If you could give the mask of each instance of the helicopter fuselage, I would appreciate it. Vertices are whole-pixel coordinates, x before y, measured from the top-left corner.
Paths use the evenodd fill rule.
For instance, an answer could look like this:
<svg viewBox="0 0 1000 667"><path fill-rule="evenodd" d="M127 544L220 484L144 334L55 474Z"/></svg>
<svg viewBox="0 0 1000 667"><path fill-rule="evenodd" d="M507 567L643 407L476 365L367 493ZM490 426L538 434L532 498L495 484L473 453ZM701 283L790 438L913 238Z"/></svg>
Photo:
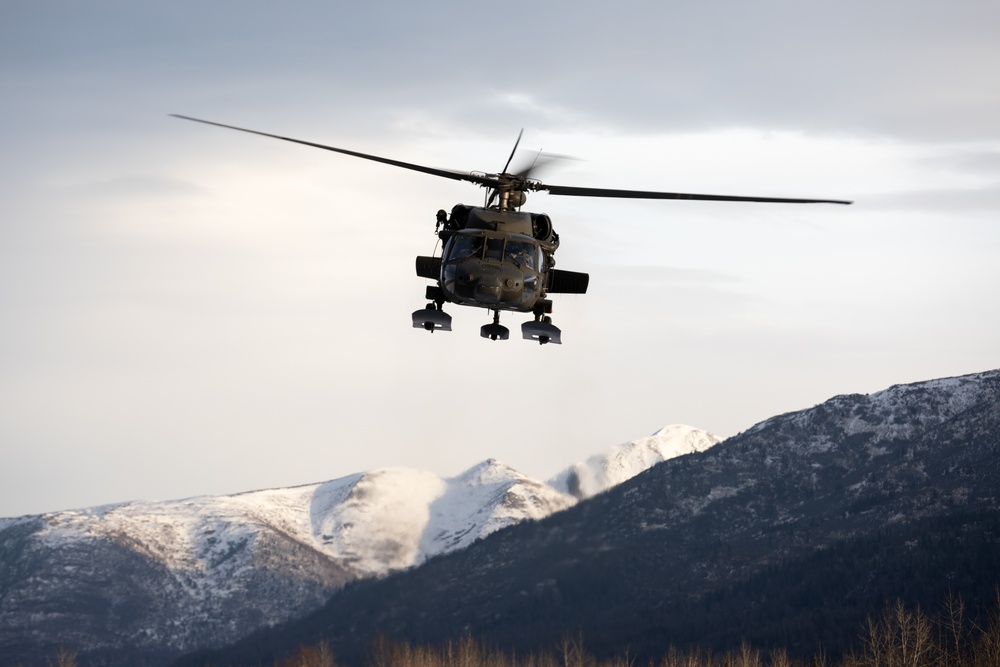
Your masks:
<svg viewBox="0 0 1000 667"><path fill-rule="evenodd" d="M494 208L459 205L453 208L449 219L443 210L438 213L439 230L438 234L444 245L441 257L417 257L417 275L437 281L437 286L428 288L427 296L433 301L425 310L414 312L414 326L430 329L450 328L450 319L442 314L441 305L446 302L494 310L494 323L483 328L482 335L506 337L506 329L499 325L499 311L533 312L536 320L521 327L526 336L539 341L541 336L552 342L558 342L558 330L550 324L546 315L551 312L551 302L546 298L549 292L585 293L589 279L587 274L554 269L554 254L560 242L547 215Z"/></svg>
<svg viewBox="0 0 1000 667"><path fill-rule="evenodd" d="M438 284L447 300L458 304L524 312L534 311L546 292L546 273L554 264L553 255L560 242L547 215L517 211L459 205L453 207L450 219L444 220L439 212L439 221L445 226L438 234L444 243Z"/></svg>
<svg viewBox="0 0 1000 667"><path fill-rule="evenodd" d="M461 230L452 234L446 243L441 259L439 285L448 301L458 304L524 312L532 311L541 296L544 283L545 260L539 241L523 235L480 230Z"/></svg>

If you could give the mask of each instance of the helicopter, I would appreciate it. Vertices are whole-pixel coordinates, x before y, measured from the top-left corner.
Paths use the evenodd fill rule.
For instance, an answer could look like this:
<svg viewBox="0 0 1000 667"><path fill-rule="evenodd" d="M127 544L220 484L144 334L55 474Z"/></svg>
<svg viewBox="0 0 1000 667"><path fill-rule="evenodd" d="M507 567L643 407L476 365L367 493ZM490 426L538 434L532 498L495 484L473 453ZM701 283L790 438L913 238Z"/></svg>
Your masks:
<svg viewBox="0 0 1000 667"><path fill-rule="evenodd" d="M503 169L499 173L464 172L421 165L177 114L169 114L177 118L300 144L453 180L471 182L486 189L483 206L456 204L449 213L443 209L436 213L435 233L443 244L441 256L416 256L416 275L436 282L426 287L427 306L412 313L412 327L433 332L451 330L452 317L443 310L445 302L492 310L492 322L481 326L480 335L493 341L509 339L509 329L499 323L500 311L531 313L534 318L521 324L522 338L541 344L561 344L561 330L551 322L552 294L585 294L589 284L588 273L555 268L554 256L559 246L559 237L548 214L522 211L528 192L546 192L553 195L588 197L782 203L813 203L852 204L848 200L782 198L681 193L565 186L546 184L530 176L538 159L527 168L511 174L508 170L524 134L522 130Z"/></svg>

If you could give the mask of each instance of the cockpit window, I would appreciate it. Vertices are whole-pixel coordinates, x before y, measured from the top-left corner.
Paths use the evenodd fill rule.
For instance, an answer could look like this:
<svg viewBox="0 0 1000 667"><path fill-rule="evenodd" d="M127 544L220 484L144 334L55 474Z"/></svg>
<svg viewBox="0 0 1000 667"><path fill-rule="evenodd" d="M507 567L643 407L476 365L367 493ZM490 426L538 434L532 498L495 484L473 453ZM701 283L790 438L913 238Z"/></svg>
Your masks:
<svg viewBox="0 0 1000 667"><path fill-rule="evenodd" d="M445 263L452 263L475 257L494 261L514 264L517 268L535 271L541 270L542 258L540 248L528 240L521 240L490 237L480 234L459 233L452 236L445 251Z"/></svg>
<svg viewBox="0 0 1000 667"><path fill-rule="evenodd" d="M503 256L504 240L503 238L486 238L486 248L485 257L488 259L501 260Z"/></svg>
<svg viewBox="0 0 1000 667"><path fill-rule="evenodd" d="M452 243L448 255L448 261L467 259L469 257L480 255L482 250L483 237L476 235L459 234L452 237Z"/></svg>
<svg viewBox="0 0 1000 667"><path fill-rule="evenodd" d="M534 254L534 246L527 242L511 240L507 242L505 256L505 260L513 262L519 267L526 267L531 269L535 269Z"/></svg>

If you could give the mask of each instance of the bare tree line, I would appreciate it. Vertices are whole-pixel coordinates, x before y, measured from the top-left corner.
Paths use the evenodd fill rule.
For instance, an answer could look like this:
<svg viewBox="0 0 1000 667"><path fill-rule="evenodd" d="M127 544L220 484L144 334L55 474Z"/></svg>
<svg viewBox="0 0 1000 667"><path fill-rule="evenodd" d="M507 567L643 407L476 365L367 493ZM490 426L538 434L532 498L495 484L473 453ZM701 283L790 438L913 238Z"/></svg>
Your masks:
<svg viewBox="0 0 1000 667"><path fill-rule="evenodd" d="M468 636L436 647L397 642L382 638L373 643L365 667L1000 667L1000 594L998 590L996 609L984 624L970 624L964 603L959 598L948 598L941 613L932 616L919 608L909 608L900 601L886 607L881 616L868 618L857 649L834 662L820 649L808 660L791 658L785 649L760 650L744 641L738 649L720 653L700 649L683 650L672 648L658 660L639 663L628 652L611 659L598 659L586 651L582 637L565 637L552 652L517 656L490 649ZM275 667L340 667L327 643L311 647L302 647L293 656L275 663Z"/></svg>
<svg viewBox="0 0 1000 667"><path fill-rule="evenodd" d="M372 644L364 667L1000 667L1000 593L998 589L996 607L984 624L969 622L965 605L959 598L948 597L940 614L931 615L919 608L910 608L900 602L887 606L879 617L869 617L859 640L858 648L837 660L830 660L820 648L807 660L792 658L785 649L759 650L744 640L737 649L719 653L701 649L680 650L672 647L660 658L639 663L627 650L621 655L610 659L599 659L586 651L582 636L566 637L550 652L516 655L490 648L469 636L437 646L417 645L380 638ZM328 642L324 641L314 646L301 646L292 656L274 662L274 667L340 667ZM76 656L61 646L54 660L47 661L47 667L77 667Z"/></svg>

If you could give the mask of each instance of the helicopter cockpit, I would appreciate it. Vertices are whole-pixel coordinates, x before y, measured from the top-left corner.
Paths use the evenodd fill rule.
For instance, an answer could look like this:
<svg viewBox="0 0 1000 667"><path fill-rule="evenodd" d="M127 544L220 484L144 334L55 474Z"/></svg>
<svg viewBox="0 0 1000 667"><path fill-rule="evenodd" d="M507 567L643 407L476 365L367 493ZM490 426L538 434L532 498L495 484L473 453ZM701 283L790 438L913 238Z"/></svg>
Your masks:
<svg viewBox="0 0 1000 667"><path fill-rule="evenodd" d="M442 256L442 287L456 302L471 301L490 304L499 309L527 311L531 309L540 286L544 257L540 244L529 236L502 234L483 230L465 229L453 233L446 243Z"/></svg>

